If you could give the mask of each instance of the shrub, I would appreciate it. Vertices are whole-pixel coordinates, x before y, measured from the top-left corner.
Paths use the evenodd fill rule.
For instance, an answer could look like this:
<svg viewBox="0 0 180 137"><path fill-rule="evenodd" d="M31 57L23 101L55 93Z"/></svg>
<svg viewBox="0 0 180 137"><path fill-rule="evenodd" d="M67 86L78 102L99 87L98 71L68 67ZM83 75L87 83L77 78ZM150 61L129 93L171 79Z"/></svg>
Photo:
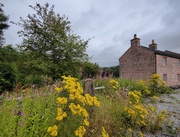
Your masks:
<svg viewBox="0 0 180 137"><path fill-rule="evenodd" d="M17 77L16 73L17 73L15 69L16 68L13 68L10 64L6 63L0 62L0 94L6 90L9 91L11 91L14 87L17 81Z"/></svg>
<svg viewBox="0 0 180 137"><path fill-rule="evenodd" d="M170 88L166 86L166 82L162 80L161 76L158 74L153 74L149 82L149 90L151 91L151 95L153 95L161 93L170 93L171 91L171 89Z"/></svg>

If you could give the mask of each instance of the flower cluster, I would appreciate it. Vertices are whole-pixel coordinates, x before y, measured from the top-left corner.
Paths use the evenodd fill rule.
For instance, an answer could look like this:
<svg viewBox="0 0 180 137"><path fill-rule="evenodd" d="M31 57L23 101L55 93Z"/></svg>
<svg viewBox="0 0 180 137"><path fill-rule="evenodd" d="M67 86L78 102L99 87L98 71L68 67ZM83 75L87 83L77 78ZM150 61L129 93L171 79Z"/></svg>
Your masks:
<svg viewBox="0 0 180 137"><path fill-rule="evenodd" d="M160 75L158 74L153 74L150 80L150 84L149 88L152 94L153 95L157 93L157 92L160 93L166 93L170 92L170 88L169 88L165 86L166 84L167 83L163 80L162 79Z"/></svg>
<svg viewBox="0 0 180 137"><path fill-rule="evenodd" d="M66 111L65 113L64 111L63 113L62 108L57 108L57 115L56 120L59 121L63 120L63 118L67 117Z"/></svg>
<svg viewBox="0 0 180 137"><path fill-rule="evenodd" d="M141 127L141 126L145 126L146 125L146 121L148 112L147 110L140 101L141 94L140 92L135 90L136 91L130 92L129 93L129 103L128 107L125 108L125 112L127 113L127 117L130 118L132 123L130 124L134 124L137 125Z"/></svg>
<svg viewBox="0 0 180 137"><path fill-rule="evenodd" d="M63 76L62 75L63 80L61 86L62 87L56 87L54 90L58 92L59 92L59 97L55 100L57 100L57 114L56 119L59 123L59 125L63 125L67 128L69 127L68 126L69 122L64 122L64 124L61 124L60 121L62 122L65 120L70 120L68 121L76 120L77 124L75 126L74 132L76 136L83 137L86 131L86 128L84 128L89 126L89 122L88 120L89 114L87 110L86 109L87 106L94 106L99 107L100 105L100 104L96 97L92 97L91 95L87 94L84 95L84 92L82 87L80 83L77 81L78 79L68 76L69 77ZM51 136L56 134L51 134L51 132L49 132ZM65 133L66 135L66 130L64 130L64 135ZM68 133L69 131L69 129L68 128L67 131ZM49 126L48 130L50 128ZM78 125L78 129L77 127Z"/></svg>
<svg viewBox="0 0 180 137"><path fill-rule="evenodd" d="M102 128L102 137L109 137L109 135L104 128L103 126Z"/></svg>
<svg viewBox="0 0 180 137"><path fill-rule="evenodd" d="M58 128L57 125L52 126L54 127L48 127L47 132L50 133L51 136L53 137L57 136L58 132L57 133Z"/></svg>
<svg viewBox="0 0 180 137"><path fill-rule="evenodd" d="M67 104L67 98L63 97L58 97L57 100L57 104L59 104L63 105Z"/></svg>
<svg viewBox="0 0 180 137"><path fill-rule="evenodd" d="M128 106L124 109L126 114L126 118L131 121L128 121L129 123L132 127L135 126L147 128L152 128L149 130L155 129L159 129L157 128L162 127L164 122L165 122L165 118L167 118L167 112L164 110L160 112L157 111L154 106L147 105L143 105L140 100L141 96L142 96L140 92L135 90L136 91L133 91L129 92L129 101ZM154 96L152 97L157 100L158 100L158 97Z"/></svg>
<svg viewBox="0 0 180 137"><path fill-rule="evenodd" d="M119 87L119 84L116 80L112 79L108 82L110 83L110 88L111 86L113 90L117 92Z"/></svg>
<svg viewBox="0 0 180 137"><path fill-rule="evenodd" d="M81 137L83 137L86 131L85 127L84 126L80 126L75 132L75 135Z"/></svg>
<svg viewBox="0 0 180 137"><path fill-rule="evenodd" d="M86 105L87 104L90 106L94 106L92 105L99 107L100 107L100 104L96 97L93 97L89 94L85 94Z"/></svg>
<svg viewBox="0 0 180 137"><path fill-rule="evenodd" d="M70 109L73 115L76 115L77 114L81 116L81 115L86 118L88 117L88 113L86 109L82 107L78 104L76 105L73 103L72 102L69 106Z"/></svg>

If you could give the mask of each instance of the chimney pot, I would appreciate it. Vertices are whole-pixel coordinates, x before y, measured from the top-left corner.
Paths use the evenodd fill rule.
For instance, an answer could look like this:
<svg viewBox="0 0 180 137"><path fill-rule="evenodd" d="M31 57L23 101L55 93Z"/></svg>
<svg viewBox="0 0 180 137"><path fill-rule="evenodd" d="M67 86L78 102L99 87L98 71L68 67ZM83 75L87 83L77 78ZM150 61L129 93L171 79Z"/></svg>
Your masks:
<svg viewBox="0 0 180 137"><path fill-rule="evenodd" d="M149 45L149 48L155 50L157 49L157 45L154 41L154 39L152 39L152 44Z"/></svg>
<svg viewBox="0 0 180 137"><path fill-rule="evenodd" d="M140 46L140 39L136 37L138 36L135 34L134 35L134 39L131 39L131 46Z"/></svg>
<svg viewBox="0 0 180 137"><path fill-rule="evenodd" d="M152 39L152 44L154 44L154 39Z"/></svg>

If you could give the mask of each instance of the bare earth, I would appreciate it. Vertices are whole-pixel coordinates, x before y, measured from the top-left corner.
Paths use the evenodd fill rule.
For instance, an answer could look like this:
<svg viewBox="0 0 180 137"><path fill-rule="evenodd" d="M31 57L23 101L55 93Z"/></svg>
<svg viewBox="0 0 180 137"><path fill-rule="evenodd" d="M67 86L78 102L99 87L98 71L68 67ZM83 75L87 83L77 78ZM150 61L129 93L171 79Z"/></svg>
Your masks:
<svg viewBox="0 0 180 137"><path fill-rule="evenodd" d="M152 134L146 134L146 137L180 137L180 90L179 88L175 93L171 94L165 94L159 97L161 99L157 102L156 106L157 104L157 109L160 110L167 110L167 111L170 115L170 121L173 121L174 122L173 129L171 129L172 132L176 131L176 134L176 135L172 133L166 132L167 130L168 132L168 128L166 131L160 132L154 135ZM179 131L178 134L177 131L178 131Z"/></svg>

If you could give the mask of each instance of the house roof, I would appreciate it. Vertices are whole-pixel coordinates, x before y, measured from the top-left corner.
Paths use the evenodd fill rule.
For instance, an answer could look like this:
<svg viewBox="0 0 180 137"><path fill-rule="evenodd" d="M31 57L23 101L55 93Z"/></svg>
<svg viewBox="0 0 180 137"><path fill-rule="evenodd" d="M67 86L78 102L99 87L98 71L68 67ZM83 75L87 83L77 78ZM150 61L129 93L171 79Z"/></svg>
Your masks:
<svg viewBox="0 0 180 137"><path fill-rule="evenodd" d="M180 59L180 54L170 51L167 50L163 51L151 49L147 47L141 46L141 47L152 51L156 54L166 56Z"/></svg>

